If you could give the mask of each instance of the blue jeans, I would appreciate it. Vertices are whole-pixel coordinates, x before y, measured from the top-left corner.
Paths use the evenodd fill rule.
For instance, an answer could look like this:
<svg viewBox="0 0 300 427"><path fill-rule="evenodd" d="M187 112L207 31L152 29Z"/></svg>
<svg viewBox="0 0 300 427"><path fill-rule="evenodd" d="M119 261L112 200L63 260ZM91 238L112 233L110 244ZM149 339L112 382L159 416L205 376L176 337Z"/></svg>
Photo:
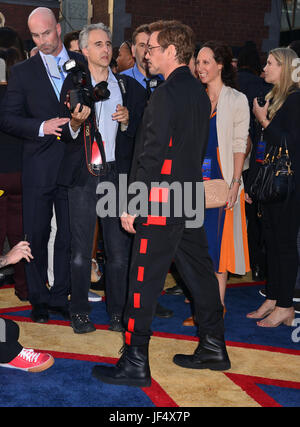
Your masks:
<svg viewBox="0 0 300 427"><path fill-rule="evenodd" d="M96 195L97 184L102 181L108 181L114 183L117 189L117 174L114 163L113 166L104 176L97 177L90 175L84 186L77 186L70 188L68 193L69 199L70 224L71 232L71 313L86 314L90 313L90 306L88 300L88 294L90 286L91 270L91 260L95 225L97 219L96 206L99 199L103 195ZM127 297L128 279L128 268L132 237L122 229L120 219L117 215L117 217L108 217L100 219L103 237L106 261L105 274L107 310L109 315L116 314L122 315L124 310Z"/></svg>

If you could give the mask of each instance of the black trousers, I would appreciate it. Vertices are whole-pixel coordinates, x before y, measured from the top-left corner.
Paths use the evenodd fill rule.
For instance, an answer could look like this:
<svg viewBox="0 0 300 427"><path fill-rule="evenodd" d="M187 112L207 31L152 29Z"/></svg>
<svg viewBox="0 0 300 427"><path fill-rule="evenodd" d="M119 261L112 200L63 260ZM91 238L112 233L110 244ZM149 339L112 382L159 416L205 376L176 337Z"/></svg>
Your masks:
<svg viewBox="0 0 300 427"><path fill-rule="evenodd" d="M98 200L104 195L97 195L96 192L97 187L100 182L108 182L113 184L118 198L118 187L117 172L113 163L106 175L98 177L91 175L88 178L84 186L76 186L69 189L69 203L71 238L71 313L89 314L90 310L90 305L88 301L88 292L90 287L91 261L94 233L94 228L97 216L96 207ZM128 281L129 259L132 239L131 236L122 229L119 216L111 217L100 218L102 230L105 254L106 259L105 270L106 297L107 309L109 315L117 314L122 316L125 308L128 288Z"/></svg>
<svg viewBox="0 0 300 427"><path fill-rule="evenodd" d="M265 244L263 238L262 227L262 223L261 219L257 216L258 208L257 203L253 202L252 204L245 203L245 207L247 220L247 225L248 245L249 249L250 265L251 269L255 268L258 265L260 269L265 275L266 271L266 257Z"/></svg>
<svg viewBox="0 0 300 427"><path fill-rule="evenodd" d="M13 320L0 318L0 362L2 364L11 362L23 349L22 345L18 342L19 336L19 326Z"/></svg>
<svg viewBox="0 0 300 427"><path fill-rule="evenodd" d="M32 305L44 303L54 306L65 306L68 302L68 297L70 290L70 234L67 189L56 186L46 187L31 187L23 186L23 215L24 233L30 243L31 249L34 259L29 263L25 264L26 273L29 295L29 299ZM54 284L50 291L48 289L46 285L48 278L47 274L48 264L48 244L51 228L51 221L53 213L53 204L55 209L57 229L54 246Z"/></svg>
<svg viewBox="0 0 300 427"><path fill-rule="evenodd" d="M218 282L214 273L213 264L208 252L208 246L204 227L198 228L185 228L184 224L162 226L137 224L136 233L133 246L129 282L129 296L124 318L126 327L125 342L130 345L142 345L148 343L151 335L151 325L154 315L158 297L162 291L169 268L173 258L179 272L192 296L195 308L195 313L199 326L199 335L208 333L212 335L223 336L224 332L223 315L223 307L220 298Z"/></svg>
<svg viewBox="0 0 300 427"><path fill-rule="evenodd" d="M297 237L300 223L299 203L293 198L286 203L272 203L263 205L262 210L262 217L263 231L266 245L268 269L268 278L266 287L267 299L277 300L276 306L287 308L292 306L294 289L296 281L298 266Z"/></svg>

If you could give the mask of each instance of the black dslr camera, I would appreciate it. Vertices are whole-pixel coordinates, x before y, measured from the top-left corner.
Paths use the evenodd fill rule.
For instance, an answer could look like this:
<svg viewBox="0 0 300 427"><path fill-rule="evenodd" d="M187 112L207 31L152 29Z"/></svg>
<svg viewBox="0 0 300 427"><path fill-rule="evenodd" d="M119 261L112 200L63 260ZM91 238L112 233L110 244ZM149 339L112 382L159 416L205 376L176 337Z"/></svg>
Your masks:
<svg viewBox="0 0 300 427"><path fill-rule="evenodd" d="M82 110L82 106L85 105L92 108L95 102L102 101L109 98L110 92L108 89L108 83L105 81L100 82L94 87L87 82L87 73L85 67L81 62L77 62L73 59L69 59L63 66L64 72L71 73L73 82L75 89L70 90L67 95L67 100L70 104L70 111L73 112L77 104L81 104L80 111Z"/></svg>

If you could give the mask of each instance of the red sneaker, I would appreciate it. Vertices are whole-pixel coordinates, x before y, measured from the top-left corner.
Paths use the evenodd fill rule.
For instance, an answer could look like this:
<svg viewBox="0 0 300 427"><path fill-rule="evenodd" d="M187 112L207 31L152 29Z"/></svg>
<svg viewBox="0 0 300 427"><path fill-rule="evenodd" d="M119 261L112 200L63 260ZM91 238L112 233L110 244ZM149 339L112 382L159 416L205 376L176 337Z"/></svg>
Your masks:
<svg viewBox="0 0 300 427"><path fill-rule="evenodd" d="M27 349L23 348L21 352L10 362L6 364L0 364L0 366L10 368L17 369L25 371L34 372L40 372L45 370L51 367L54 363L54 358L50 354L44 353L40 353L36 352L32 349Z"/></svg>

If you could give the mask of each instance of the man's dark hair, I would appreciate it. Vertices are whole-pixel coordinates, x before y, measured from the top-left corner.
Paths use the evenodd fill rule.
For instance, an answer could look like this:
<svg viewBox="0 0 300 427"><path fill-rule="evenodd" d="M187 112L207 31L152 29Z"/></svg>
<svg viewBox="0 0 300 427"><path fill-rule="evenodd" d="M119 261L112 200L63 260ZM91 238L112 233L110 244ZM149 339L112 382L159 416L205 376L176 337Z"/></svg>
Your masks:
<svg viewBox="0 0 300 427"><path fill-rule="evenodd" d="M8 48L13 47L19 50L22 60L28 59L27 58L26 53L25 51L23 42L21 38L17 32L12 28L8 27L1 27L0 30L0 47L3 48Z"/></svg>
<svg viewBox="0 0 300 427"><path fill-rule="evenodd" d="M251 72L259 76L263 70L260 59L259 53L256 46L254 42L248 41L244 45L239 52L237 66L239 70L245 68L249 69Z"/></svg>
<svg viewBox="0 0 300 427"><path fill-rule="evenodd" d="M159 33L157 38L158 42L162 48L166 49L170 45L174 45L176 50L177 55L177 59L180 64L189 64L189 62L194 53L195 48L194 33L192 29L188 26L184 24L179 21L161 21L154 22L148 26L151 33L158 31Z"/></svg>
<svg viewBox="0 0 300 427"><path fill-rule="evenodd" d="M137 27L133 33L132 38L132 44L135 45L136 43L136 39L137 35L141 33L145 33L149 35L150 37L150 31L149 26L148 24L144 24L138 27Z"/></svg>
<svg viewBox="0 0 300 427"><path fill-rule="evenodd" d="M75 40L79 40L79 37L80 31L71 31L73 32L66 33L64 37L64 42L63 42L66 48L66 49L70 49L71 43L71 42Z"/></svg>

